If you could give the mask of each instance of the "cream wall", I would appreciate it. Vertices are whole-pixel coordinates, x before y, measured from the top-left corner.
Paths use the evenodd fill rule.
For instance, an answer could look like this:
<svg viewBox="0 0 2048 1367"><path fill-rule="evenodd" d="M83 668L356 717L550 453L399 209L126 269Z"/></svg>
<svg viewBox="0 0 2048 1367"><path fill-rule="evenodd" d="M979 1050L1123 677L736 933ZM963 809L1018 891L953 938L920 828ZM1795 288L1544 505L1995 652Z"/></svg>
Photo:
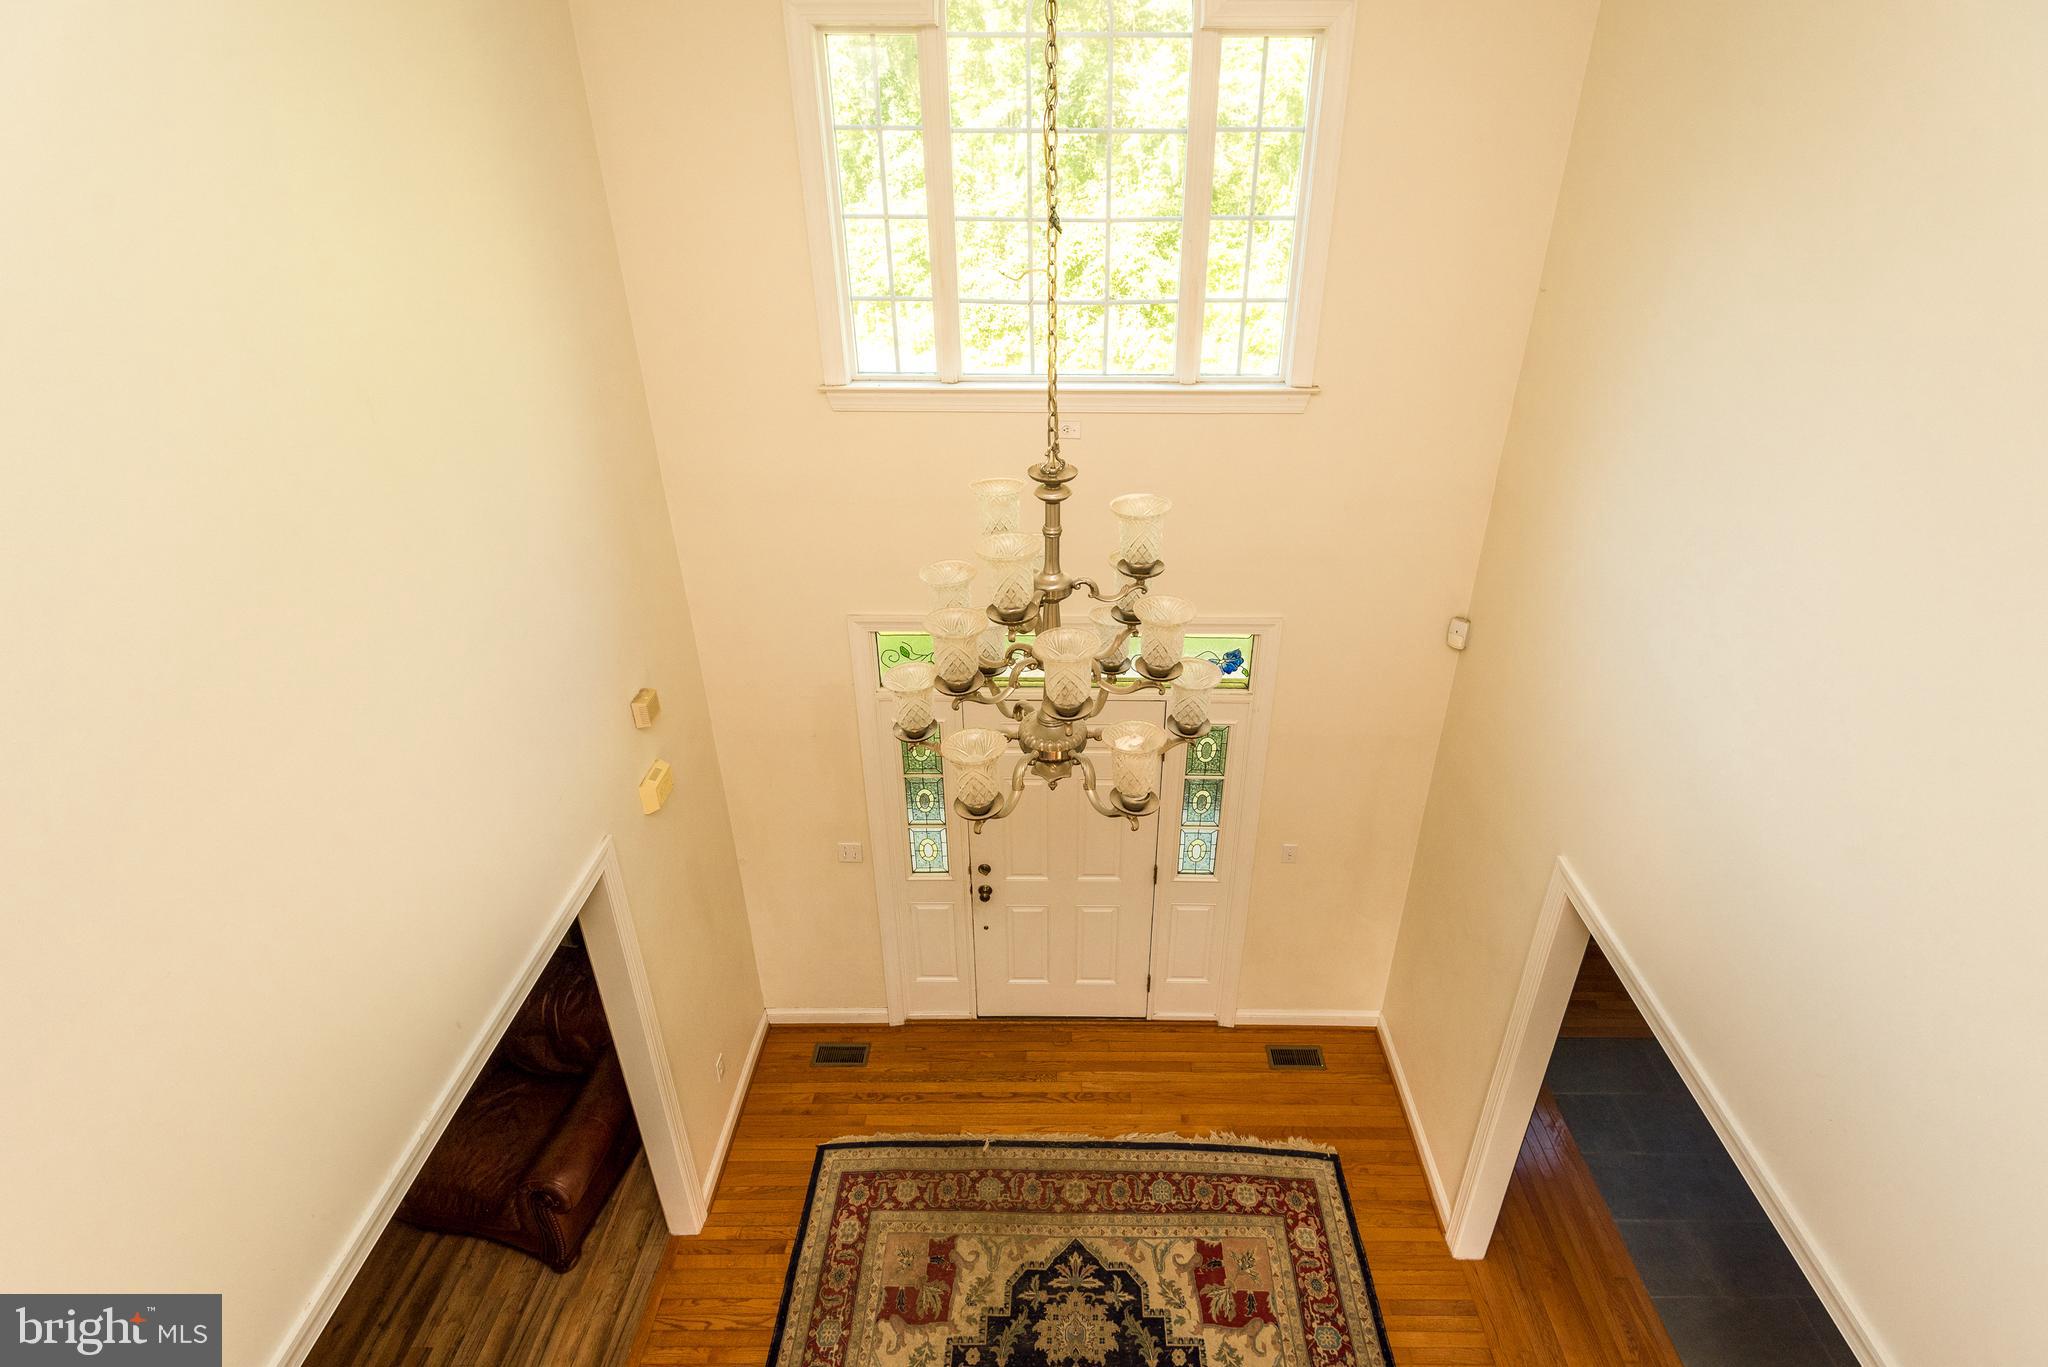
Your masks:
<svg viewBox="0 0 2048 1367"><path fill-rule="evenodd" d="M616 838L693 1141L708 1157L729 1098L711 1059L743 1053L762 1006L699 677L566 11L553 4L67 3L11 4L0 19L0 623L0 922L0 1161L11 1178L0 1223L0 1287L225 1292L227 1361L267 1362L285 1339L602 838ZM657 750L686 776L667 812L641 817L634 783ZM667 711L653 733L633 731L625 703L643 682L662 689Z"/></svg>
<svg viewBox="0 0 2048 1367"><path fill-rule="evenodd" d="M2048 1270L2041 1132L2048 943L2041 890L2048 695L2048 429L2041 398L2048 357L2048 101L2041 78L2048 10L2036 4L1839 4L1746 0L1705 7L1611 0L1603 8L1476 590L1472 647L1460 662L1386 1006L1436 1163L1456 1187L1551 862L1565 853L1891 1362L1901 1367L2020 1367L2048 1359L2037 1294Z"/></svg>
<svg viewBox="0 0 2048 1367"><path fill-rule="evenodd" d="M1416 0L1361 5L1318 379L1327 391L1301 416L1089 415L1069 454L1084 473L1069 515L1069 560L1089 574L1113 549L1105 500L1128 489L1157 488L1176 498L1172 580L1207 613L1283 613L1287 672L1275 716L1241 1006L1368 1010L1379 1006L1453 661L1441 642L1446 618L1464 609L1591 28L1594 0L1517 5ZM1033 460L1043 421L1027 414L836 414L816 391L820 367L781 9L773 3L682 6L646 0L576 0L575 14L605 177L697 628L768 1003L784 1007L880 1007L885 999L870 869L835 863L834 842L867 837L844 622L848 612L921 612L920 563L972 551L968 479L1020 471ZM1301 844L1300 864L1278 864L1280 841Z"/></svg>

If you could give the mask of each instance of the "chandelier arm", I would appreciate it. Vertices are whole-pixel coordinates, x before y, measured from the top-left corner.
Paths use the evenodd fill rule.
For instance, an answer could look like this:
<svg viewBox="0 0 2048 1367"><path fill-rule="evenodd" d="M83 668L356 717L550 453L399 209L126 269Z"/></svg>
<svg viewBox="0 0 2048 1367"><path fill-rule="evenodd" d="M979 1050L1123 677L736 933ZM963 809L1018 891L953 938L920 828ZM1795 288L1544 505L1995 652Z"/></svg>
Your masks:
<svg viewBox="0 0 2048 1367"><path fill-rule="evenodd" d="M1121 696L1130 696L1148 691L1165 693L1169 681L1140 677L1129 680L1103 681L1100 686L1105 692Z"/></svg>

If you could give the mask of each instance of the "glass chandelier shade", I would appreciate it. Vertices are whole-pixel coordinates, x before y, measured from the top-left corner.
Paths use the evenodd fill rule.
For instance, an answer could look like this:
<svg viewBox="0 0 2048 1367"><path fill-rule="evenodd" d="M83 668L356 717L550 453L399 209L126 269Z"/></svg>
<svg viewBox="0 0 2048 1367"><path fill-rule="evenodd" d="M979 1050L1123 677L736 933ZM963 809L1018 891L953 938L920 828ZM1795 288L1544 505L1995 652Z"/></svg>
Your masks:
<svg viewBox="0 0 2048 1367"><path fill-rule="evenodd" d="M1132 567L1146 567L1163 560L1163 537L1165 516L1172 506L1170 500L1155 494L1140 493L1124 495L1110 501L1110 511L1119 520L1120 542L1120 559Z"/></svg>
<svg viewBox="0 0 2048 1367"><path fill-rule="evenodd" d="M953 768L952 776L958 801L970 811L985 811L995 806L1003 793L995 775L997 762L1009 747L1008 738L992 730L971 728L956 732L941 743L941 754Z"/></svg>
<svg viewBox="0 0 2048 1367"><path fill-rule="evenodd" d="M939 678L952 688L962 688L973 682L980 669L981 637L987 624L985 616L965 608L948 608L931 613L925 620L925 626L933 641L933 662Z"/></svg>
<svg viewBox="0 0 2048 1367"><path fill-rule="evenodd" d="M1146 594L1138 599L1134 611L1140 622L1141 659L1153 675L1164 675L1180 663L1183 654L1186 624L1196 615L1193 605L1180 597Z"/></svg>
<svg viewBox="0 0 2048 1367"><path fill-rule="evenodd" d="M933 724L933 696L936 672L932 665L920 662L907 662L893 667L884 674L884 686L892 696L896 710L896 725L904 733L922 736Z"/></svg>
<svg viewBox="0 0 2048 1367"><path fill-rule="evenodd" d="M1035 560L1040 552L1039 538L1015 532L1008 532L985 537L977 552L991 576L991 606L1003 614L1022 612L1031 605L1034 588Z"/></svg>
<svg viewBox="0 0 2048 1367"><path fill-rule="evenodd" d="M1093 674L1095 658L1101 644L1100 634L1091 627L1056 627L1038 636L1033 649L1044 670L1044 693L1054 710L1062 716L1077 716L1092 700L1094 695Z"/></svg>
<svg viewBox="0 0 2048 1367"><path fill-rule="evenodd" d="M1105 726L1103 737L1111 746L1113 786L1126 805L1141 806L1157 791L1161 767L1160 756L1171 737L1164 729L1149 722L1131 721Z"/></svg>
<svg viewBox="0 0 2048 1367"><path fill-rule="evenodd" d="M919 577L932 593L931 609L935 611L953 608L967 608L971 606L971 589L976 567L972 562L959 560L944 560L927 565L920 570Z"/></svg>
<svg viewBox="0 0 2048 1367"><path fill-rule="evenodd" d="M1021 503L1024 492L1030 487L1026 481L1006 476L976 480L970 487L976 497L980 516L980 530L983 537L1019 532L1023 529Z"/></svg>
<svg viewBox="0 0 2048 1367"><path fill-rule="evenodd" d="M1208 660L1190 658L1181 660L1181 673L1170 683L1167 712L1169 723L1175 731L1188 736L1199 733L1209 722L1211 694L1222 678L1221 668Z"/></svg>

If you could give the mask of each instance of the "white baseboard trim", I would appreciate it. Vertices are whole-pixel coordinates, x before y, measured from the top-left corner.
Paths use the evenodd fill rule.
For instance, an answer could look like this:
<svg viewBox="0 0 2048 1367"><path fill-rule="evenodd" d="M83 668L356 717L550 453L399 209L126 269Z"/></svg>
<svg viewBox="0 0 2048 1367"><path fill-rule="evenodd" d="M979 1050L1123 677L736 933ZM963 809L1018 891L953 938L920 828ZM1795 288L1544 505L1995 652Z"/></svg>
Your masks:
<svg viewBox="0 0 2048 1367"><path fill-rule="evenodd" d="M703 1174L702 1207L708 1214L722 1170L770 1024L769 1014L764 1010L758 1021L732 1095L719 1137Z"/></svg>
<svg viewBox="0 0 2048 1367"><path fill-rule="evenodd" d="M870 1024L889 1025L888 1009L881 1007L800 1008L771 1007L765 1010L765 1017L769 1024L788 1025Z"/></svg>
<svg viewBox="0 0 2048 1367"><path fill-rule="evenodd" d="M1447 1229L1451 1203L1434 1159L1398 1053L1393 1030L1384 1019L1377 1026L1378 1039L1387 1058L1406 1120L1421 1160L1433 1202L1441 1224Z"/></svg>
<svg viewBox="0 0 2048 1367"><path fill-rule="evenodd" d="M1238 1026L1283 1026L1361 1028L1379 1028L1382 1014L1375 1010L1312 1010L1240 1008L1235 1012L1234 1023Z"/></svg>

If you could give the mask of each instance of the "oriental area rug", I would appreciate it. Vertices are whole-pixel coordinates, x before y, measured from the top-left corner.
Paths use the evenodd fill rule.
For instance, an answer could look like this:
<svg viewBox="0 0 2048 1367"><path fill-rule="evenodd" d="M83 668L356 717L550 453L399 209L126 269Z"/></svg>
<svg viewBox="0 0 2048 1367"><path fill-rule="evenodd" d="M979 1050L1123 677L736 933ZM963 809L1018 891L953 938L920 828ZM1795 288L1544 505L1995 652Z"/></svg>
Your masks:
<svg viewBox="0 0 2048 1367"><path fill-rule="evenodd" d="M1392 1359L1335 1154L1296 1140L1282 1146L1237 1139L943 1139L891 1137L835 1141L820 1148L776 1327L771 1367L1390 1367Z"/></svg>

